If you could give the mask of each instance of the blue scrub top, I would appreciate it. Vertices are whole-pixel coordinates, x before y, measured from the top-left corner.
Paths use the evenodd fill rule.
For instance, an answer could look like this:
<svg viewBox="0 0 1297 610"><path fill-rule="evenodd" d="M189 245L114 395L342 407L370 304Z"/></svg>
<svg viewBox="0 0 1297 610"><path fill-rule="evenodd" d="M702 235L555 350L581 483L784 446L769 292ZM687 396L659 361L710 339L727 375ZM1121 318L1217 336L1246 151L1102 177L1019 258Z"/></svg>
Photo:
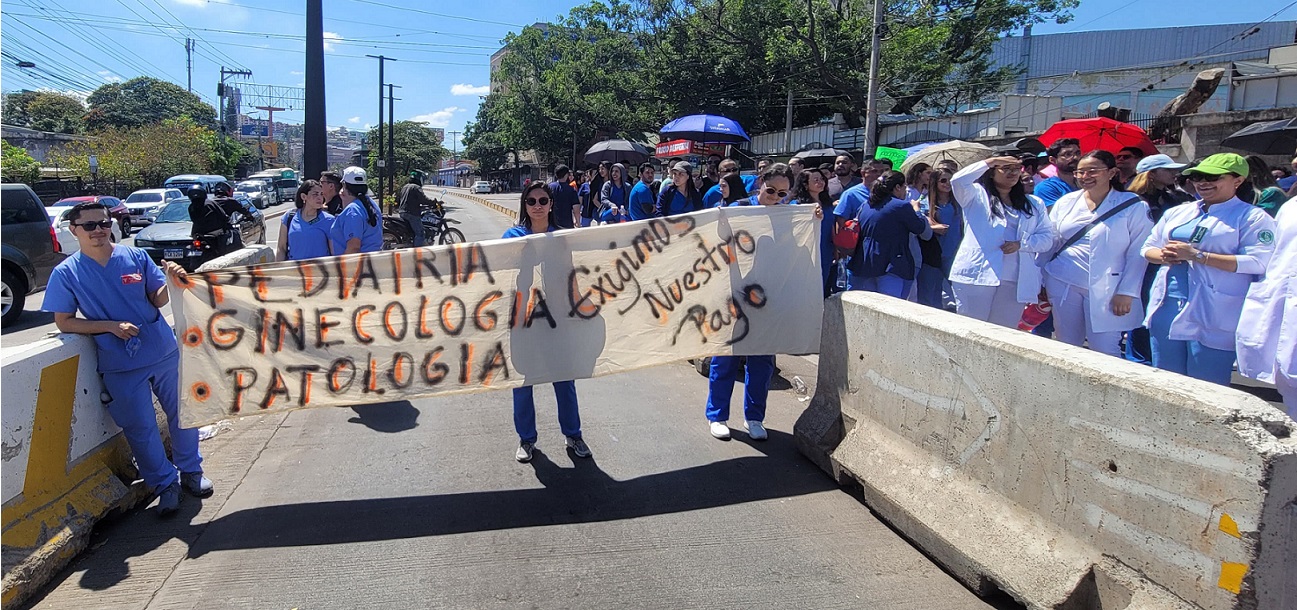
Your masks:
<svg viewBox="0 0 1297 610"><path fill-rule="evenodd" d="M1077 190L1077 189L1063 180L1057 177L1051 177L1035 185L1032 194L1040 198L1047 207L1051 206L1064 195Z"/></svg>
<svg viewBox="0 0 1297 610"><path fill-rule="evenodd" d="M1165 297L1187 300L1191 291L1191 279L1188 262L1168 265ZM1188 243L1193 243L1192 238L1199 224L1206 216L1205 212L1190 221L1172 229L1168 236L1170 240Z"/></svg>
<svg viewBox="0 0 1297 610"><path fill-rule="evenodd" d="M858 184L845 190L840 196L839 202L833 211L834 215L841 219L847 220L856 218L862 206L866 204L869 196L869 189L862 184Z"/></svg>
<svg viewBox="0 0 1297 610"><path fill-rule="evenodd" d="M568 182L555 181L548 184L553 194L553 210L556 224L562 228L573 228L572 209L580 205L578 193Z"/></svg>
<svg viewBox="0 0 1297 610"><path fill-rule="evenodd" d="M721 186L718 184L709 188L705 193L703 199L705 208L720 207L724 206L723 196Z"/></svg>
<svg viewBox="0 0 1297 610"><path fill-rule="evenodd" d="M742 175L741 178L748 192L750 193L754 191L756 187L757 181L757 176L753 175Z"/></svg>
<svg viewBox="0 0 1297 610"><path fill-rule="evenodd" d="M524 237L532 234L528 224L519 224L511 227L502 235L502 239ZM547 230L548 233L559 229L554 225L550 225Z"/></svg>
<svg viewBox="0 0 1297 610"><path fill-rule="evenodd" d="M687 196L678 189L671 189L671 199L664 209L665 214L671 216L688 213L694 211ZM665 196L666 191L663 191L663 196Z"/></svg>
<svg viewBox="0 0 1297 610"><path fill-rule="evenodd" d="M917 269L910 246L912 235L922 235L927 227L927 221L916 212L910 202L895 198L877 210L867 205L859 211L860 240L848 266L853 274L865 277L878 277L889 273L907 280L915 279Z"/></svg>
<svg viewBox="0 0 1297 610"><path fill-rule="evenodd" d="M331 241L330 235L335 220L334 216L322 210L317 215L313 222L307 222L301 216L300 211L294 210L283 215L282 224L288 228L287 240L288 244L288 260L300 260L330 256L329 245Z"/></svg>
<svg viewBox="0 0 1297 610"><path fill-rule="evenodd" d="M655 216L655 198L650 185L641 181L634 186L630 192L628 205L630 220L642 220L651 218Z"/></svg>
<svg viewBox="0 0 1297 610"><path fill-rule="evenodd" d="M347 206L334 220L331 232L335 253L340 255L346 251L346 243L353 238L359 238L361 242L361 252L374 252L382 250L383 243L382 216L378 209L374 209L377 220L373 227L369 223L365 208L367 199L356 199Z"/></svg>
<svg viewBox="0 0 1297 610"><path fill-rule="evenodd" d="M77 252L60 263L53 271L46 289L42 309L47 312L75 314L79 311L83 318L94 321L120 321L134 323L140 330L138 346L128 350L127 342L110 333L94 335L98 356L98 372L109 373L136 370L156 364L178 351L175 335L170 326L150 300L150 295L165 285L165 275L142 249L116 244L107 264L102 266L82 252Z"/></svg>

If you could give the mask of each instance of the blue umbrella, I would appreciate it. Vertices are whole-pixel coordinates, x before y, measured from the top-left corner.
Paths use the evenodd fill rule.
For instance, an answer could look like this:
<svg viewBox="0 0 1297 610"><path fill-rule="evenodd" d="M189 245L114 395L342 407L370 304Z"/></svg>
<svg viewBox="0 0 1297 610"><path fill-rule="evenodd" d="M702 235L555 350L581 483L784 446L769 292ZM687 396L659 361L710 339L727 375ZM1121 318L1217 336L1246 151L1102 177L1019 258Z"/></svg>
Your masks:
<svg viewBox="0 0 1297 610"><path fill-rule="evenodd" d="M736 143L750 141L749 137L738 123L726 117L714 115L698 114L678 118L663 126L659 134L670 139L684 139L702 142L719 143Z"/></svg>

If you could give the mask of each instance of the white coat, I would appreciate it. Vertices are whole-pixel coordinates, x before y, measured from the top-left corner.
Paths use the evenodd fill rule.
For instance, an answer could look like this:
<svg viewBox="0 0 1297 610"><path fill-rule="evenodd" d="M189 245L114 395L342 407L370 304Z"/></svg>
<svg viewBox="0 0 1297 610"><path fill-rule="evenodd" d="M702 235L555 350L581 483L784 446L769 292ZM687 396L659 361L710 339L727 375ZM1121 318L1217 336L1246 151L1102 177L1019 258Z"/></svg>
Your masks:
<svg viewBox="0 0 1297 610"><path fill-rule="evenodd" d="M1276 383L1276 376L1288 380L1287 387L1297 387L1297 202L1297 198L1292 198L1281 208L1276 217L1277 231L1274 254L1267 267L1264 279L1252 284L1246 297L1237 331L1236 349L1239 372L1245 376L1269 383Z"/></svg>
<svg viewBox="0 0 1297 610"><path fill-rule="evenodd" d="M955 200L964 208L964 237L954 258L949 278L951 282L984 286L998 286L1001 281L1000 274L1004 264L1004 255L1000 248L1005 241L1006 219L992 214L989 194L977 181L989 168L983 160L962 169L951 178L951 185ZM1047 210L1039 198L1027 195L1032 207L1032 215L1021 215L1018 228L1021 247L1013 256L1018 256L1017 278L1004 278L1005 281L1016 281L1017 300L1021 303L1037 303L1041 283L1041 275L1034 258L1035 254L1050 250L1055 244L1055 232Z"/></svg>
<svg viewBox="0 0 1297 610"><path fill-rule="evenodd" d="M1229 272L1195 262L1181 263L1189 265L1190 290L1185 308L1171 321L1169 336L1171 340L1196 341L1213 349L1234 351L1236 331L1247 292L1256 277L1264 274L1273 253L1275 222L1264 210L1236 198L1210 206L1198 226L1206 229L1206 234L1196 248L1209 253L1233 255L1237 258L1237 272ZM1201 200L1179 205L1165 212L1144 244L1143 253L1165 246L1173 229L1202 215ZM1150 326L1151 319L1166 298L1167 266L1162 266L1158 271L1151 289L1145 325Z"/></svg>
<svg viewBox="0 0 1297 610"><path fill-rule="evenodd" d="M1062 264L1058 259L1049 263L1049 258L1073 235L1101 215L1132 198L1138 202L1091 229L1088 234L1090 245L1088 295L1088 316L1093 332L1113 332L1130 330L1143 324L1144 311L1141 301L1142 282L1147 263L1141 252L1154 224L1148 206L1133 193L1112 190L1092 213L1084 198L1084 191L1077 191L1064 195L1049 210L1058 234L1054 247L1040 258L1046 276L1053 276L1050 269ZM1128 315L1117 316L1111 312L1111 301L1116 294L1134 297ZM1051 295L1051 299L1061 299L1063 295Z"/></svg>

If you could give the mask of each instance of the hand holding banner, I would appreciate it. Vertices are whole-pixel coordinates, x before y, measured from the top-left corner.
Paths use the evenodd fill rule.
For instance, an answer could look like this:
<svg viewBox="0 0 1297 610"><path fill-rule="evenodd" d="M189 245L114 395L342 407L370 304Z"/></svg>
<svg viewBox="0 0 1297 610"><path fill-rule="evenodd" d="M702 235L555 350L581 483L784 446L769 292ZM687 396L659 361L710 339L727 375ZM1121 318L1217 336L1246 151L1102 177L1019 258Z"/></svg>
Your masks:
<svg viewBox="0 0 1297 610"><path fill-rule="evenodd" d="M530 385L616 373L704 355L818 352L822 308L818 229L811 205L712 209L675 217L534 235L523 238L276 263L190 275L187 286L172 286L172 304L182 349L181 375L182 425L189 428L233 416L311 407L350 405Z"/></svg>

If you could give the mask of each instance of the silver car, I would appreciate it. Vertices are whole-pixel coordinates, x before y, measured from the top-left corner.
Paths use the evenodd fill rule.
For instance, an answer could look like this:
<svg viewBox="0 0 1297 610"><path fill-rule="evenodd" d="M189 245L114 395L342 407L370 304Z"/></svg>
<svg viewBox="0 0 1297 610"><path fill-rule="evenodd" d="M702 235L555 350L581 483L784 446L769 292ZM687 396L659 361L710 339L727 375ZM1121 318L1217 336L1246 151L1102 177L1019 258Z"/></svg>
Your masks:
<svg viewBox="0 0 1297 610"><path fill-rule="evenodd" d="M130 211L133 226L147 226L152 224L160 210L168 204L177 200L187 200L187 196L178 189L172 188L161 188L159 189L144 189L133 192L123 202Z"/></svg>

